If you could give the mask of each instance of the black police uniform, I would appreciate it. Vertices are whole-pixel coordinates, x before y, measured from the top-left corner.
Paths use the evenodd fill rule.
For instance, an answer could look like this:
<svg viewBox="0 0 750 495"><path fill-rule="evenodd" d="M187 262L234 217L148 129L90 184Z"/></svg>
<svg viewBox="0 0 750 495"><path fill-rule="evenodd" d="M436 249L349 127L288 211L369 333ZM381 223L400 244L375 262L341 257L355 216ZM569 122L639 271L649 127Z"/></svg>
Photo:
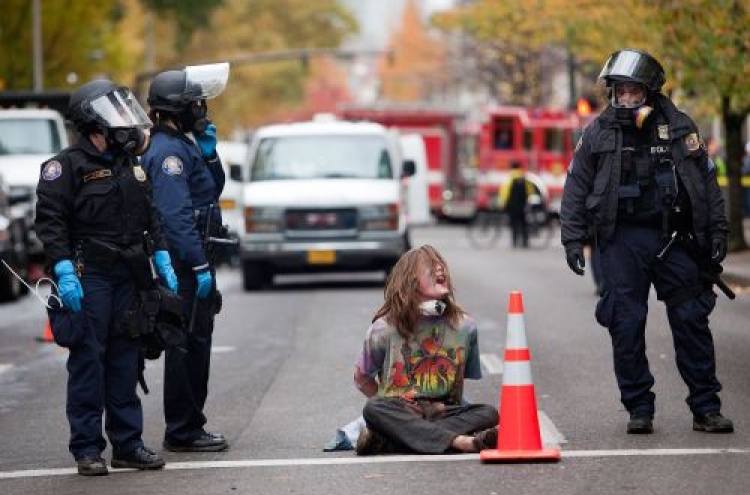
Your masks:
<svg viewBox="0 0 750 495"><path fill-rule="evenodd" d="M190 321L196 290L196 271L209 268L215 276L212 256L207 255L202 242L209 206L213 204L211 225L218 229L222 224L218 200L225 184L225 176L219 157L207 159L201 156L198 146L183 133L164 125L158 125L153 128L151 144L141 160L154 185L154 200L161 213L164 230L173 264L179 280L179 290L184 302L185 321ZM203 428L207 421L203 411L207 399L212 339L216 306L216 287L207 299L198 299L192 329L187 335L186 352L177 349L165 351L164 408L166 422L165 443L174 446L187 446L206 433Z"/></svg>
<svg viewBox="0 0 750 495"><path fill-rule="evenodd" d="M116 330L118 317L131 307L135 297L136 289L132 273L121 257L116 255L119 250L142 249L143 231L149 231L158 249L165 249L157 212L151 201L150 186L145 172L131 156L99 151L85 136L78 142L43 164L37 190L36 231L43 244L49 267L62 260L72 260L78 265L80 281L84 292L80 321L85 327L79 340L71 344L67 367L69 373L66 410L71 432L69 448L75 458L98 457L107 445L102 433L102 412L106 413L106 433L112 445L114 458L128 455L142 446L143 414L136 388L139 372L140 350L128 336ZM93 248L100 240L115 248L111 256L106 256L110 251Z"/></svg>
<svg viewBox="0 0 750 495"><path fill-rule="evenodd" d="M609 106L587 127L577 148L565 184L561 210L563 244L585 243L591 222L594 226L600 251L603 293L595 311L598 322L609 329L612 340L616 376L623 404L633 417L653 418L655 396L651 390L654 383L647 361L645 335L649 289L653 283L658 299L665 301L669 323L673 334L678 369L689 389L687 404L695 415L718 414L721 404L718 394L722 387L716 377L714 347L707 320L715 304L715 293L700 278L698 264L680 244L675 245L661 263L655 259L667 243L668 236L680 216L701 247L708 250L713 239L726 239L728 229L723 200L713 165L700 142L695 124L666 97L652 92L654 112L642 130L620 124L614 106ZM682 206L682 215L675 215L672 203Z"/></svg>

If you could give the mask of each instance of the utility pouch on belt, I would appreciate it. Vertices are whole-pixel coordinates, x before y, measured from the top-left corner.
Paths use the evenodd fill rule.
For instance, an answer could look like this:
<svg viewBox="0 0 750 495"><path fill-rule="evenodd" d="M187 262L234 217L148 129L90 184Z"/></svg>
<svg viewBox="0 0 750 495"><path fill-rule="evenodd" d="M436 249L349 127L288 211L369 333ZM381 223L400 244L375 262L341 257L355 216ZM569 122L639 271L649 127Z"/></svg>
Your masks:
<svg viewBox="0 0 750 495"><path fill-rule="evenodd" d="M157 359L164 350L172 348L182 348L185 342L184 323L181 297L159 284L155 289L139 291L133 306L130 310L126 311L120 322L120 329L137 343L138 347L144 348L146 359Z"/></svg>
<svg viewBox="0 0 750 495"><path fill-rule="evenodd" d="M85 338L87 327L86 319L83 310L75 312L63 306L59 298L50 296L47 300L47 311L51 332L55 343L62 347L69 348L73 348L82 344Z"/></svg>
<svg viewBox="0 0 750 495"><path fill-rule="evenodd" d="M148 257L141 244L135 244L121 250L121 256L133 278L136 285L140 290L147 290L154 287L154 283L151 271Z"/></svg>

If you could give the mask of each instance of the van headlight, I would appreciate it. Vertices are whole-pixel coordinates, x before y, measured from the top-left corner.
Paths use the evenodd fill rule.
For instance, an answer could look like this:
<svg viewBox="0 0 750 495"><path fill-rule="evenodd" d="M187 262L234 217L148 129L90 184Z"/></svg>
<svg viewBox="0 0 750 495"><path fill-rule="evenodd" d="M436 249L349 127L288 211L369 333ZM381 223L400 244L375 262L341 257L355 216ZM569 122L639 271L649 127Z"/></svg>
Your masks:
<svg viewBox="0 0 750 495"><path fill-rule="evenodd" d="M283 231L283 214L284 210L282 208L268 207L246 207L244 210L244 215L245 231L248 233L277 233Z"/></svg>
<svg viewBox="0 0 750 495"><path fill-rule="evenodd" d="M400 207L398 203L391 203L382 205L372 205L364 206L359 208L360 224L360 230L365 231L398 230L399 225Z"/></svg>

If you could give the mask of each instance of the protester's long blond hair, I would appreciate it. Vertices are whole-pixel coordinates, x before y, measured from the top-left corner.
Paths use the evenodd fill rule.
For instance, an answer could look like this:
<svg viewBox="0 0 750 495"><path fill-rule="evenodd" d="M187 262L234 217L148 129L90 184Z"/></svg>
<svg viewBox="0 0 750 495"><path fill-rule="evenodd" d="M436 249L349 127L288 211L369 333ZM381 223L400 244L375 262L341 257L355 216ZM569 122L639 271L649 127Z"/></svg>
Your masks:
<svg viewBox="0 0 750 495"><path fill-rule="evenodd" d="M453 329L457 328L465 312L455 301L454 289L448 266L445 260L437 250L431 245L424 245L412 249L401 256L392 269L386 281L384 292L384 303L377 311L373 318L373 322L379 318L384 317L387 323L395 327L399 334L406 338L415 333L420 315L419 280L421 271L426 267L430 268L436 263L442 264L449 293L442 299L447 305L443 315Z"/></svg>

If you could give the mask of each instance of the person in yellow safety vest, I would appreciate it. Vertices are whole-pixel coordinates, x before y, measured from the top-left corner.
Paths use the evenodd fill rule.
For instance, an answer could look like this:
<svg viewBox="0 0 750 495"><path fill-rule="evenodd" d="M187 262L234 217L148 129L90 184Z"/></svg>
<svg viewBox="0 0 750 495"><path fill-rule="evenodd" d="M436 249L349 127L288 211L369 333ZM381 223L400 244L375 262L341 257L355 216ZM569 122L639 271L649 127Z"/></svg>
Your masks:
<svg viewBox="0 0 750 495"><path fill-rule="evenodd" d="M511 162L511 170L507 179L499 189L498 199L500 208L504 210L507 214L509 219L512 232L512 243L513 247L528 247L528 229L526 217L526 210L529 197L537 192L533 183L526 177L526 173L518 162Z"/></svg>

